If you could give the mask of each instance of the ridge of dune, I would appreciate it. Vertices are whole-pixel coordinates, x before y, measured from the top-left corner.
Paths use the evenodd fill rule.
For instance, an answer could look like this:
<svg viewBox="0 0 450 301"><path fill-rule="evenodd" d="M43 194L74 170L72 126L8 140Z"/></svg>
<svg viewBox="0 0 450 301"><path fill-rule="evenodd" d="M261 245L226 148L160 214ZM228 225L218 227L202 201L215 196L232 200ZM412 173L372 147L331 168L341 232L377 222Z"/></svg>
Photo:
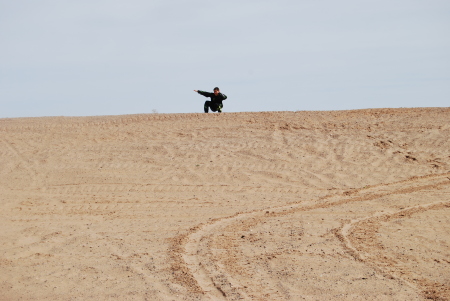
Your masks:
<svg viewBox="0 0 450 301"><path fill-rule="evenodd" d="M450 108L402 108L337 111L255 112L210 114L141 114L116 116L9 118L0 119L0 197L2 233L0 237L0 300L91 300L95 299L142 300L353 300L361 299L402 300L450 300Z"/></svg>

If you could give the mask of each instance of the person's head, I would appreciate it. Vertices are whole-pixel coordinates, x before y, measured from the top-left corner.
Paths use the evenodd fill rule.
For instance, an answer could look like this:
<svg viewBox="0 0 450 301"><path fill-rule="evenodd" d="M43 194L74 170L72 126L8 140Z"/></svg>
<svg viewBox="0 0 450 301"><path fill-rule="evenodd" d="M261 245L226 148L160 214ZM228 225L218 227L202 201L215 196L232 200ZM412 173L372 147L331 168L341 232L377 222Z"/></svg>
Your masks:
<svg viewBox="0 0 450 301"><path fill-rule="evenodd" d="M213 91L215 95L218 95L220 93L220 89L217 87L215 87Z"/></svg>

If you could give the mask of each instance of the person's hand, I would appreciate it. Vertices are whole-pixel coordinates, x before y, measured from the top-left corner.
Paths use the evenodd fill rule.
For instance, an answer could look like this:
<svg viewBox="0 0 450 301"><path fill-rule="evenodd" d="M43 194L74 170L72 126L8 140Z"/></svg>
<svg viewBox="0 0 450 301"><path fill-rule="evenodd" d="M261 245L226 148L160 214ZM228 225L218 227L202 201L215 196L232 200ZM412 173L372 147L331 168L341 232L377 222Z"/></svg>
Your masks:
<svg viewBox="0 0 450 301"><path fill-rule="evenodd" d="M195 90L193 91L198 92L198 90Z"/></svg>

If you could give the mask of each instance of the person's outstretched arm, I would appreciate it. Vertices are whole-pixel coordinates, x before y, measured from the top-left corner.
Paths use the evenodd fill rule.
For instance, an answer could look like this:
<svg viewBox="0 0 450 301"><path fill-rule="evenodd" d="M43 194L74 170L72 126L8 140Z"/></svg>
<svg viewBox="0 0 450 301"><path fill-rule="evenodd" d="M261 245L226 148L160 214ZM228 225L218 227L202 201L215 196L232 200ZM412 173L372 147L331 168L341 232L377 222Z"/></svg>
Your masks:
<svg viewBox="0 0 450 301"><path fill-rule="evenodd" d="M199 93L199 94L204 96L207 97L212 97L210 96L215 94L212 93L199 90L193 90L198 93Z"/></svg>

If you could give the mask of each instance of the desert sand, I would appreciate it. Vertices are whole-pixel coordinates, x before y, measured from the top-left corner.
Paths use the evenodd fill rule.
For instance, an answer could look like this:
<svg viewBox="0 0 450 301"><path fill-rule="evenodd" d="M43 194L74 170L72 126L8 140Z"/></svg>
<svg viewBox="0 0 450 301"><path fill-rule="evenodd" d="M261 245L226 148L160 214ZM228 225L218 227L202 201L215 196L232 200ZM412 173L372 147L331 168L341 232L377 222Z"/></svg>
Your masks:
<svg viewBox="0 0 450 301"><path fill-rule="evenodd" d="M428 300L450 300L450 107L312 112L308 111L205 114L148 114L90 117L0 118L0 300Z"/></svg>

